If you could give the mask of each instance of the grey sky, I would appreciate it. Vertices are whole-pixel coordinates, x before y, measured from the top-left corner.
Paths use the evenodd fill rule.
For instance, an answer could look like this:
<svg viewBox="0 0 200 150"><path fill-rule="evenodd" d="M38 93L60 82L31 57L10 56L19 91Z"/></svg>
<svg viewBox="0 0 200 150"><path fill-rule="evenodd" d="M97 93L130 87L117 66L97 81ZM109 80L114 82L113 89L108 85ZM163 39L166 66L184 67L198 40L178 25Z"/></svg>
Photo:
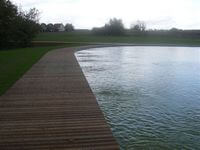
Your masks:
<svg viewBox="0 0 200 150"><path fill-rule="evenodd" d="M155 29L153 28L164 29L168 29L174 27L185 29L200 29L200 0L10 0L19 6L21 6L23 10L27 10L30 8L36 7L41 12L41 16L40 22L51 23L57 23L61 22L65 24L66 23L73 23L76 28L85 28L89 29L95 26L103 26L109 19L114 17L122 19L126 27L130 27L130 25L138 20L141 20L146 22L148 28Z"/></svg>

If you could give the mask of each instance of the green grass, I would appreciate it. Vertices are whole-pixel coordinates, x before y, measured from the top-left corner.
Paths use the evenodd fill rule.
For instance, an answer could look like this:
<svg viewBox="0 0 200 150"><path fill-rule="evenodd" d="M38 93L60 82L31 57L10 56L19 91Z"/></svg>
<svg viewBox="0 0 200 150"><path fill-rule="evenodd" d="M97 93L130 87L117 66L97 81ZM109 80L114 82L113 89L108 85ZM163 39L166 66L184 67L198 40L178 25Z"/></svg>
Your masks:
<svg viewBox="0 0 200 150"><path fill-rule="evenodd" d="M36 47L34 48L26 48L7 50L1 50L0 53L0 95L1 95L12 85L35 63L47 52L58 47Z"/></svg>
<svg viewBox="0 0 200 150"><path fill-rule="evenodd" d="M126 43L145 44L168 44L187 45L200 45L200 38L189 38L177 37L157 36L97 36L93 35L89 32L84 33L78 32L67 33L65 32L59 32L55 33L40 33L35 39L35 41L50 41L69 42L84 42L93 43L97 42L106 43Z"/></svg>

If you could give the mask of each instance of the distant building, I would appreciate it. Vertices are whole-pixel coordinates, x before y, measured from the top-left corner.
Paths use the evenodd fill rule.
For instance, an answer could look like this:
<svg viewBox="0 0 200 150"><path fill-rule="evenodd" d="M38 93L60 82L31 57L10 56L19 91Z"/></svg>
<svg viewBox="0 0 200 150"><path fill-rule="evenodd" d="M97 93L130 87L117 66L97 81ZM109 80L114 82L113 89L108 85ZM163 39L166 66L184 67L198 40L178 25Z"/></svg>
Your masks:
<svg viewBox="0 0 200 150"><path fill-rule="evenodd" d="M61 32L65 31L65 28L63 24L61 23L56 23L55 25L54 23L54 28L56 32Z"/></svg>

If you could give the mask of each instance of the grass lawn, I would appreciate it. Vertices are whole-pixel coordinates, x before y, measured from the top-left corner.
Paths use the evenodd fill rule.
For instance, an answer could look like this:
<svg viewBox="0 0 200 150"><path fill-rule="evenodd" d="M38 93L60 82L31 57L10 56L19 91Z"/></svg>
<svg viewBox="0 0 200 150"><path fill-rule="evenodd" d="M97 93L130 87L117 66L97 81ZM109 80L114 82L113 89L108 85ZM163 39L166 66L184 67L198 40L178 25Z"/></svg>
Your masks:
<svg viewBox="0 0 200 150"><path fill-rule="evenodd" d="M69 33L65 32L56 32L54 33L41 33L33 40L38 41L49 41L68 42L84 42L93 43L97 42L108 43L126 43L145 44L168 44L187 45L200 45L200 38L195 38L177 37L157 36L96 36L92 34L89 32L73 32Z"/></svg>
<svg viewBox="0 0 200 150"><path fill-rule="evenodd" d="M59 47L34 47L32 48L26 48L7 50L1 50L0 53L0 95L1 95L11 86L35 63L47 52L50 50L58 48Z"/></svg>

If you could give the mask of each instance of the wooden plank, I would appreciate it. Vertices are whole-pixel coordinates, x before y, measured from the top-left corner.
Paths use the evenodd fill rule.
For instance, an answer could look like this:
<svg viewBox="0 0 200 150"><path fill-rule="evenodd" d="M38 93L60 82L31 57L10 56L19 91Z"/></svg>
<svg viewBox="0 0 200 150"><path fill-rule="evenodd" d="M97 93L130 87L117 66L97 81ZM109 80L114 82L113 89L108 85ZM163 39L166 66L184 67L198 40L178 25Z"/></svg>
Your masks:
<svg viewBox="0 0 200 150"><path fill-rule="evenodd" d="M43 58L39 61L19 80L2 96L0 98L0 150L7 150L40 149L100 149L98 150L107 149L120 149L116 141L113 137L111 130L106 122L97 102L90 88L74 55L76 48L65 48L48 52Z"/></svg>

